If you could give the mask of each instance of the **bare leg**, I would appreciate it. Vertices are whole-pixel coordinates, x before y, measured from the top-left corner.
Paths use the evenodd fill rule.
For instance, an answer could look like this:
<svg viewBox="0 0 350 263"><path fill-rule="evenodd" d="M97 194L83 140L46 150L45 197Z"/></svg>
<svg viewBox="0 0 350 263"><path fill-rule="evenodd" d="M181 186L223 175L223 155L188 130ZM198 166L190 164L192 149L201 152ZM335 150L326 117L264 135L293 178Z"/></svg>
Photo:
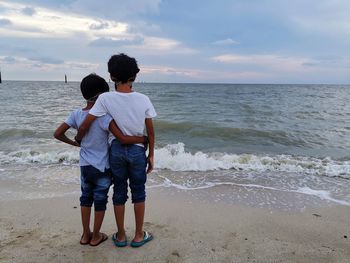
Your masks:
<svg viewBox="0 0 350 263"><path fill-rule="evenodd" d="M126 239L124 225L125 209L125 205L115 205L114 208L115 217L117 225L118 230L118 234L117 239L119 241L123 241Z"/></svg>
<svg viewBox="0 0 350 263"><path fill-rule="evenodd" d="M94 226L92 238L90 242L91 245L94 245L100 242L101 239L103 238L100 232L101 226L104 218L105 212L106 211L95 211L94 218Z"/></svg>
<svg viewBox="0 0 350 263"><path fill-rule="evenodd" d="M135 232L135 236L133 240L136 242L138 242L142 241L144 236L143 228L145 209L145 202L141 202L139 203L135 203L134 205L135 221L136 227Z"/></svg>
<svg viewBox="0 0 350 263"><path fill-rule="evenodd" d="M81 216L83 228L83 235L81 239L81 243L89 243L90 239L91 232L90 229L90 219L91 207L81 206Z"/></svg>

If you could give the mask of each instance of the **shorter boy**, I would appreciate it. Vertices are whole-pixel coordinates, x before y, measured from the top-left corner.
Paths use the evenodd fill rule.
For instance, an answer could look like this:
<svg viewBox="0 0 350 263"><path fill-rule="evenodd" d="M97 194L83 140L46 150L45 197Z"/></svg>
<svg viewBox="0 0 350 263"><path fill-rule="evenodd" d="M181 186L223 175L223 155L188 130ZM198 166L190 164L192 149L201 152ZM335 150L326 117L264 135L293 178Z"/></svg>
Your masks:
<svg viewBox="0 0 350 263"><path fill-rule="evenodd" d="M110 131L125 144L144 143L145 137L127 136L123 135L112 118L108 114L99 118L93 123L80 145L66 136L65 132L70 128L78 129L97 99L100 94L109 91L109 87L106 81L96 74L90 74L83 79L80 86L83 97L87 100L86 108L78 109L72 112L65 122L58 127L54 134L54 138L71 145L81 147L80 152L81 184L81 189L82 193L80 199L82 224L83 226L83 233L80 242L81 245L87 245L96 246L108 239L108 236L100 231L104 216L108 197L108 193L112 180L109 170L109 152L108 137ZM93 232L90 231L90 221L91 207L94 202L95 211Z"/></svg>

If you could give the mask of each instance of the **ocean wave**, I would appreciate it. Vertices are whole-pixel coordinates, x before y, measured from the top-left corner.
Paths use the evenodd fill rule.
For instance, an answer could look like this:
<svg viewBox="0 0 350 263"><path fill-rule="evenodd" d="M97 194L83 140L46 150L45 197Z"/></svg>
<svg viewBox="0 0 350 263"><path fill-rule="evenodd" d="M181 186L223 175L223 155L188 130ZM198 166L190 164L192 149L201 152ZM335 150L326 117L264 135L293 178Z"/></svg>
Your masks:
<svg viewBox="0 0 350 263"><path fill-rule="evenodd" d="M25 129L7 129L3 130L0 130L0 139L18 138L29 137L34 137L35 133L37 133L33 130Z"/></svg>
<svg viewBox="0 0 350 263"><path fill-rule="evenodd" d="M12 152L8 153L0 152L0 164L9 164L13 163L24 164L32 163L47 164L56 164L60 163L67 164L75 164L79 162L79 151L67 151L59 152L55 151L49 152L43 152L33 151L29 149L24 150Z"/></svg>
<svg viewBox="0 0 350 263"><path fill-rule="evenodd" d="M282 172L320 175L350 179L350 160L334 160L330 158L325 158L321 159L302 156L280 155L231 154L221 153L205 153L200 151L193 153L186 151L183 143L171 144L155 150L155 169L167 169L173 171L204 171L227 170L252 171L261 173L266 172ZM0 152L0 164L8 164L15 163L24 164L28 163L51 164L77 164L79 161L79 154L78 150L62 151L40 152L28 149L20 151L12 152L8 153Z"/></svg>
<svg viewBox="0 0 350 263"><path fill-rule="evenodd" d="M46 139L48 138L52 138L53 131L40 131L28 129L22 129L10 128L12 129L8 129L0 130L0 139L4 141L13 140L18 140L38 138L42 138Z"/></svg>
<svg viewBox="0 0 350 263"><path fill-rule="evenodd" d="M330 158L319 159L315 158L301 156L281 155L276 155L272 156L266 155L242 154L206 153L201 152L191 153L185 151L185 145L181 143L166 146L156 151L156 154L161 157L156 159L156 167L163 169L168 169L174 171L199 171L222 170L228 170L230 169L248 171L265 172L269 171L276 172L287 172L308 174L321 175L332 177L350 178L350 161L337 161Z"/></svg>
<svg viewBox="0 0 350 263"><path fill-rule="evenodd" d="M204 123L188 122L177 122L158 121L154 123L158 132L163 134L172 133L185 133L190 136L197 138L215 138L226 141L253 142L264 141L265 143L285 145L287 146L291 145L299 147L307 146L309 142L291 133L286 132L281 130L259 130L250 128L230 127L224 127L211 124L209 125Z"/></svg>

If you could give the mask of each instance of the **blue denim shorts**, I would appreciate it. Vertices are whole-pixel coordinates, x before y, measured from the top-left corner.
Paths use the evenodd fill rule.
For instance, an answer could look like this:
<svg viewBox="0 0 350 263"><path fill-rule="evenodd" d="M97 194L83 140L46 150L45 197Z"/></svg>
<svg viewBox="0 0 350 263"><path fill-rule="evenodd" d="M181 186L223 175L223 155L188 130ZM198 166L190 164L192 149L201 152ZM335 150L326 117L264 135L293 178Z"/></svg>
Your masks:
<svg viewBox="0 0 350 263"><path fill-rule="evenodd" d="M114 187L113 202L114 205L124 205L128 198L128 180L130 186L132 197L132 202L137 203L144 202L146 197L145 189L145 185L147 177L146 172L147 161L144 147L136 145L123 145L118 142L118 140L113 140L110 150L110 165L113 178Z"/></svg>
<svg viewBox="0 0 350 263"><path fill-rule="evenodd" d="M102 172L90 165L88 166L80 166L81 172L81 191L82 193L80 199L80 205L83 206L91 207L94 202L95 211L106 211L106 206L108 199L108 192L112 182L112 178L109 170Z"/></svg>

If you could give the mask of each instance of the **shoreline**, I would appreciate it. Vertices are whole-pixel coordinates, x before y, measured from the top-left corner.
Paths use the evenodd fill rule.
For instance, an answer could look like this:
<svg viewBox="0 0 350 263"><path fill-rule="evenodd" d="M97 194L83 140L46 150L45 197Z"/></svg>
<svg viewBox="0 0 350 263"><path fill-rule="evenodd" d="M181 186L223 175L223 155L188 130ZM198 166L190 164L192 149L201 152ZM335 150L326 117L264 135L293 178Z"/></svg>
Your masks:
<svg viewBox="0 0 350 263"><path fill-rule="evenodd" d="M236 205L284 211L301 211L308 208L337 205L335 204L350 206L348 191L350 185L349 180L342 178L335 179L322 176L307 175L296 173L275 173L271 172L261 173L231 170L199 171L174 171L163 169L156 169L149 177L146 187L148 191L156 191L164 193L186 193L188 200L204 201L209 205L223 202L230 205ZM80 196L80 171L76 165L25 165L2 165L0 173L0 197L1 201L22 200L29 200L69 196ZM112 196L112 187L108 193Z"/></svg>
<svg viewBox="0 0 350 263"><path fill-rule="evenodd" d="M109 235L109 240L97 247L81 246L79 240L81 233L80 212L78 195L34 200L0 201L0 219L1 229L0 262L120 262L124 261L131 262L347 262L350 257L350 233L348 221L350 210L347 206L335 205L324 207L308 208L302 211L294 211L284 212L279 210L238 205L222 202L209 202L203 198L192 198L186 190L163 189L155 188L148 190L148 200L146 205L145 228L155 236L154 240L140 248L116 248L111 241L111 236L116 230L112 206L110 197L102 231ZM126 230L130 242L134 229L133 209L128 201L126 211Z"/></svg>

